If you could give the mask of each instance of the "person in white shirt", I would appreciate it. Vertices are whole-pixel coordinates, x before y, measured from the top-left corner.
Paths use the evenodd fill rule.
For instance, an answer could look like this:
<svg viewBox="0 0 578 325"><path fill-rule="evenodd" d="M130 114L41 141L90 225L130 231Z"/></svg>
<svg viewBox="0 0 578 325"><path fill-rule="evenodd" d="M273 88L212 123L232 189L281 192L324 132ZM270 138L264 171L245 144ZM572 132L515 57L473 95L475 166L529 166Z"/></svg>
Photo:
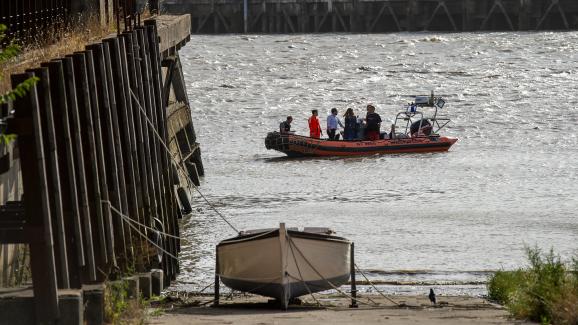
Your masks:
<svg viewBox="0 0 578 325"><path fill-rule="evenodd" d="M339 140L339 134L336 134L336 133L338 126L344 127L337 115L338 115L338 111L335 107L331 109L331 113L327 118L327 133L330 140Z"/></svg>

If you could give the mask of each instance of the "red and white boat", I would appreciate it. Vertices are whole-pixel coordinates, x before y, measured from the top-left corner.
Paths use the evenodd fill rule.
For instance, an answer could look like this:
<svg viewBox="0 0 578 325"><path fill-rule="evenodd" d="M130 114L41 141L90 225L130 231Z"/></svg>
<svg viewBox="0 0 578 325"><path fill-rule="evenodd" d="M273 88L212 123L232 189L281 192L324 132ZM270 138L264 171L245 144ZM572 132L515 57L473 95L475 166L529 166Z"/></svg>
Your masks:
<svg viewBox="0 0 578 325"><path fill-rule="evenodd" d="M438 132L450 122L449 118L438 117L438 110L444 106L445 102L441 97L437 98L432 96L417 96L414 103L408 105L407 109L398 113L392 128L392 132L382 134L382 139L371 141L363 140L341 141L322 139L318 139L292 134L282 134L278 132L269 132L265 140L266 149L280 151L291 157L360 156L364 155L410 153L418 153L448 151L453 144L458 140L457 138L441 136ZM433 107L435 112L432 117L424 118L424 114L417 109L421 107ZM404 130L397 133L396 130Z"/></svg>

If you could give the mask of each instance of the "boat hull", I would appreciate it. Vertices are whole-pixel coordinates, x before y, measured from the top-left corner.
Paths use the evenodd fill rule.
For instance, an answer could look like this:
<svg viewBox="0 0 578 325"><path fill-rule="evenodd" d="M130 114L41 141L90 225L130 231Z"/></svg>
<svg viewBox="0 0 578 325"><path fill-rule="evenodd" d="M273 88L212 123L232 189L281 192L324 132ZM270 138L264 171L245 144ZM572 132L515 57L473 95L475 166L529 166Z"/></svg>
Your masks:
<svg viewBox="0 0 578 325"><path fill-rule="evenodd" d="M338 287L348 281L350 274L350 252L351 242L341 237L293 231L276 230L248 236L242 236L223 241L217 246L218 274L222 282L227 286L235 290L271 297L280 301L286 307L290 299L307 294L326 290Z"/></svg>
<svg viewBox="0 0 578 325"><path fill-rule="evenodd" d="M378 140L372 141L337 141L322 139L317 139L291 134L283 135L276 132L268 133L265 143L266 148L282 152L291 157L308 157L351 156L358 156L380 154L416 153L437 152L448 151L457 140L456 138L444 137L437 136Z"/></svg>

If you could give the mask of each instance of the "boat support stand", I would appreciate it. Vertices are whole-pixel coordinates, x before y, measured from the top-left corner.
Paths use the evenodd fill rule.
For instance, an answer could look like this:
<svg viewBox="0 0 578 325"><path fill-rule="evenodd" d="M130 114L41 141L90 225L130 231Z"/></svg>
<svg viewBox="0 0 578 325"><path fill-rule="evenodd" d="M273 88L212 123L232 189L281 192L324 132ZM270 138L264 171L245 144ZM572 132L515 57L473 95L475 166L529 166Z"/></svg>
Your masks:
<svg viewBox="0 0 578 325"><path fill-rule="evenodd" d="M356 281L355 276L355 267L354 248L354 244L352 241L350 249L350 274L351 280L350 278L351 288L351 303L350 308L358 308L357 299Z"/></svg>
<svg viewBox="0 0 578 325"><path fill-rule="evenodd" d="M214 294L213 307L218 307L220 302L219 300L220 296L220 280L219 273L220 275L218 253L216 253L215 271Z"/></svg>

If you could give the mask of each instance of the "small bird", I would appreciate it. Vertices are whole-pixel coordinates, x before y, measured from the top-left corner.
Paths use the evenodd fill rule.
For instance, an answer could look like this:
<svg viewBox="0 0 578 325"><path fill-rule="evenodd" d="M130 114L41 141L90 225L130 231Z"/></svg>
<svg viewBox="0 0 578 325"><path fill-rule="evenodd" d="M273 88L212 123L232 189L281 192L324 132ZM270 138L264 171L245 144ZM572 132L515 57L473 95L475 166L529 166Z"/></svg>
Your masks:
<svg viewBox="0 0 578 325"><path fill-rule="evenodd" d="M435 305L436 303L436 296L433 290L433 289L430 288L429 296L428 296L430 301Z"/></svg>

